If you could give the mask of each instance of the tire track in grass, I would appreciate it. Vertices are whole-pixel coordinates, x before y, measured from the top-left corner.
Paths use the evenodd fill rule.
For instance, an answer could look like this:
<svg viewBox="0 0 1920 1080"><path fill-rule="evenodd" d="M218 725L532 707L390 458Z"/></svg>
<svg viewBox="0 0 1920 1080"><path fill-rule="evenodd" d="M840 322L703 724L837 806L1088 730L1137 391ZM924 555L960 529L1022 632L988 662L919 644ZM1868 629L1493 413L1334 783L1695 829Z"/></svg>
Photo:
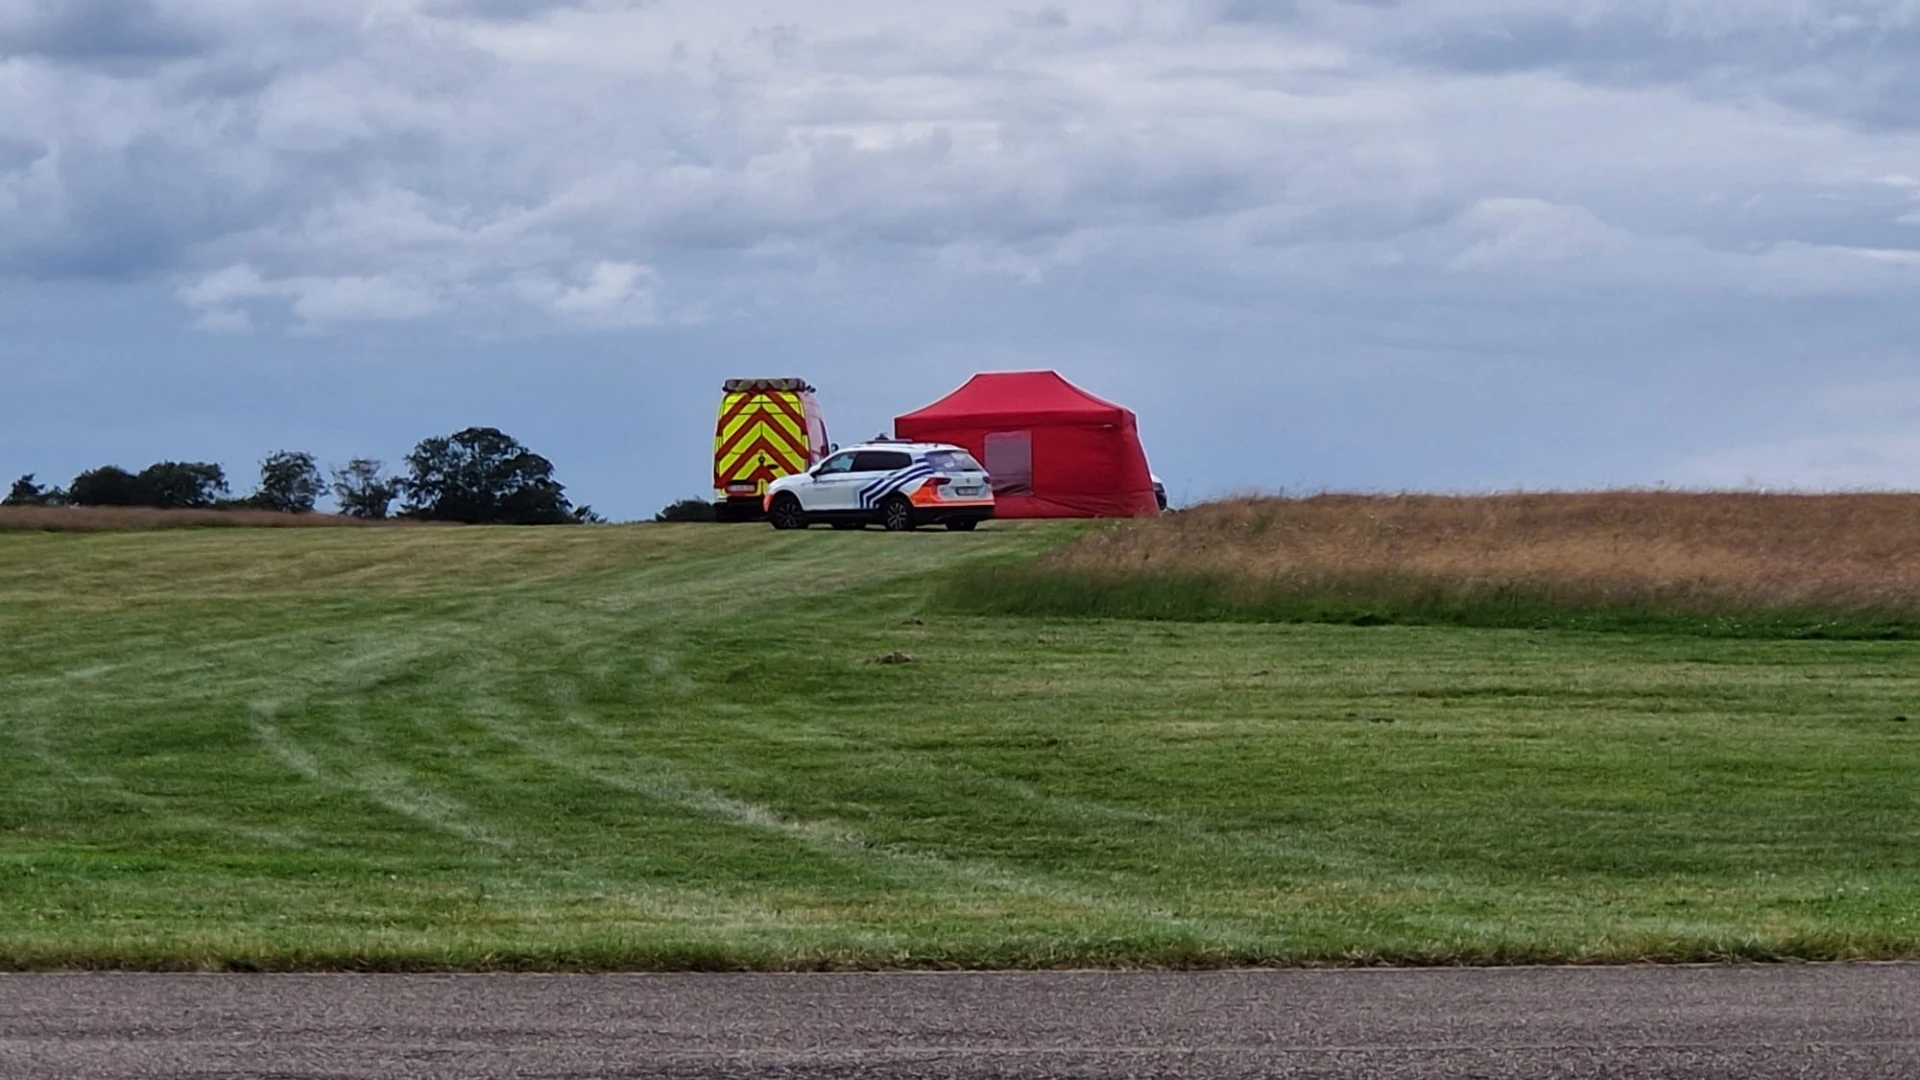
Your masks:
<svg viewBox="0 0 1920 1080"><path fill-rule="evenodd" d="M272 757L322 788L357 795L388 811L433 830L497 853L506 853L513 845L489 826L469 820L474 816L461 801L426 789L412 775L381 760L360 760L350 768L338 768L321 759L278 726L278 718L286 708L302 706L315 697L364 696L364 692L401 672L415 668L430 659L436 648L459 647L461 639L476 636L472 630L430 641L422 636L396 635L384 641L375 639L347 656L330 655L324 666L311 665L306 672L280 678L279 695L256 698L247 703L247 723L259 745Z"/></svg>
<svg viewBox="0 0 1920 1080"><path fill-rule="evenodd" d="M1306 864L1323 871L1369 875L1384 880L1394 873L1377 860L1351 852L1336 854L1269 837L1217 830L1198 819L1158 811L1045 792L1030 782L1001 777L966 764L942 761L941 769L951 775L962 775L1001 796L1043 808L1058 817L1086 825L1148 826L1164 829L1186 840L1226 855L1254 855ZM896 761L911 761L905 753L890 750L879 752Z"/></svg>
<svg viewBox="0 0 1920 1080"><path fill-rule="evenodd" d="M648 910L665 910L659 896L646 891L635 893L629 883L590 874L564 863L562 853L543 835L507 829L488 821L465 802L433 787L419 774L355 748L351 764L335 762L279 725L279 716L320 699L357 709L364 692L404 670L435 661L436 649L417 638L396 645L364 649L346 661L289 681L277 697L259 698L249 703L249 726L260 745L272 757L320 788L351 795L436 833L470 844L501 864L516 863L511 880L495 879L494 888L521 890L543 883L595 895L610 895ZM452 638L442 637L437 645L463 653L486 636L482 628ZM357 721L333 725L335 734L367 736L370 732ZM539 860L535 867L520 864L527 859Z"/></svg>
<svg viewBox="0 0 1920 1080"><path fill-rule="evenodd" d="M435 832L472 844L501 872L488 874L484 889L490 897L521 905L518 918L530 925L545 921L540 912L556 904L593 903L604 913L599 921L610 924L673 922L766 922L768 913L757 907L742 906L733 898L688 887L669 889L593 874L563 861L568 857L543 837L512 836L478 820L468 805L422 786L413 775L387 765L371 766L374 773L389 778L387 783L369 785L348 778L274 723L271 714L261 711L254 729L270 753L313 784L368 800L376 806Z"/></svg>
<svg viewBox="0 0 1920 1080"><path fill-rule="evenodd" d="M1541 890L1521 890L1510 881L1473 883L1414 870L1347 846L1335 850L1296 843L1277 836L1220 830L1195 817L1047 792L1033 783L1000 776L961 761L941 760L937 771L975 783L995 796L1037 807L1056 819L1089 827L1148 827L1166 830L1174 838L1233 861L1257 858L1313 868L1308 872L1291 871L1294 877L1314 887L1327 885L1325 874L1346 876L1347 883L1375 893L1421 893L1492 905L1523 903L1545 912L1568 902L1567 894ZM911 768L929 763L907 751L861 740L862 752L877 760ZM768 732L790 732L790 725L782 727L754 717L733 716L718 722L747 736L765 739ZM837 729L830 734L843 741L855 741L855 737Z"/></svg>
<svg viewBox="0 0 1920 1080"><path fill-rule="evenodd" d="M1250 947L1268 939L1246 920L1209 920L1183 916L1106 891L1096 892L1055 877L1017 871L1001 862L978 858L960 859L878 842L843 822L797 818L689 780L670 760L620 746L617 764L607 768L604 755L593 755L601 764L583 764L578 753L556 741L535 736L527 725L501 718L502 711L523 722L528 712L482 680L461 683L471 697L465 716L554 768L596 784L678 808L719 823L779 835L833 858L901 869L1006 893L1074 905L1085 911L1116 915L1207 937L1222 945ZM648 670L657 679L674 678L674 688L688 693L696 688L680 670L675 653L681 637L653 635L646 653ZM566 725L601 740L621 742L628 736L573 708L565 711ZM1133 824L1144 818L1171 822L1166 816L1084 803L1078 809L1088 818L1110 818ZM563 708L581 696L570 679L565 689L548 694ZM556 647L581 633L576 620L554 634ZM734 722L729 725L747 732L765 731L765 721ZM1018 794L1044 800L1029 788Z"/></svg>
<svg viewBox="0 0 1920 1080"><path fill-rule="evenodd" d="M1224 947L1252 949L1265 939L1257 930L1241 923L1197 919L1062 881L1056 877L1015 870L1002 863L980 859L959 859L874 841L855 829L839 821L801 819L690 780L669 760L623 748L618 767L609 767L599 753L587 753L536 736L482 710L468 714L498 738L514 744L552 767L607 788L684 810L711 821L781 836L835 859L907 871L911 877L938 879L1040 900L1052 905L1123 918L1183 932ZM615 733L580 713L567 716L568 725L601 738Z"/></svg>
<svg viewBox="0 0 1920 1080"><path fill-rule="evenodd" d="M591 874L566 863L567 856L542 833L502 826L416 772L373 754L369 748L382 736L358 720L360 708L383 682L426 667L440 672L450 699L460 688L482 685L480 670L490 662L499 644L490 640L491 628L480 623L455 626L409 619L408 625L347 655L282 672L271 694L248 702L248 726L264 751L313 785L355 797L435 833L467 843L502 864L514 863L510 879L495 880L498 888L558 887L620 900L650 911L666 911L672 904L652 890L633 891L631 882ZM280 717L318 704L347 711L353 718L331 724L328 732L354 744L346 749L302 739L281 725ZM471 761L473 746L438 735L432 744L421 738L430 732L416 724L409 727L415 750L444 750L448 759ZM500 770L477 773L465 764L463 770L481 780L500 779Z"/></svg>
<svg viewBox="0 0 1920 1080"><path fill-rule="evenodd" d="M501 854L511 851L515 846L487 825L471 821L471 810L458 800L426 789L412 774L381 761L357 763L351 770L337 770L307 751L274 723L278 704L259 700L250 705L249 724L261 746L272 756L310 781L328 789L358 795L385 809L433 830Z"/></svg>
<svg viewBox="0 0 1920 1080"><path fill-rule="evenodd" d="M8 701L14 724L8 725L29 757L39 761L69 781L134 808L157 820L218 835L235 835L265 846L287 850L305 850L309 845L303 831L267 828L236 821L229 817L215 817L183 807L180 799L136 791L121 777L82 769L53 747L47 731L47 709L39 707L46 699L13 697Z"/></svg>
<svg viewBox="0 0 1920 1080"><path fill-rule="evenodd" d="M8 682L41 688L37 696L23 697L16 692L7 703L20 720L16 730L30 754L72 781L157 816L213 833L236 835L283 850L311 850L313 837L304 830L271 829L184 809L178 799L135 791L123 777L84 770L53 748L47 732L48 715L72 704L72 679L92 681L122 669L139 678L144 671L131 662L92 665L55 676L17 677ZM329 656L323 677L292 677L292 682L307 682L310 692L349 691L374 685L404 665L422 660L429 651L420 640L395 636L344 656ZM260 673L227 673L239 684L276 682L268 673L278 668L278 680L287 680L286 669L279 666L279 653L299 644L326 639L339 632L333 627L305 627L260 639L195 646L164 659L174 671L189 658L242 653ZM287 738L272 722L284 702L266 697L250 704L249 728L267 754L315 782L340 790L359 790L366 786L339 782L334 773ZM391 810L424 821L437 816L452 824L457 816L456 806L443 800L408 798L398 777L389 773L367 793ZM481 828L466 837L481 846L500 847L500 839Z"/></svg>
<svg viewBox="0 0 1920 1080"><path fill-rule="evenodd" d="M493 737L551 768L589 783L682 810L707 821L780 836L833 859L907 871L911 877L963 882L979 888L1041 900L1054 909L1066 907L1154 924L1227 946L1251 947L1257 938L1242 927L1191 919L980 860L958 860L877 843L839 822L798 820L769 807L691 782L673 763L657 756L623 753L619 771L581 762L578 754L498 718L503 705L517 717L525 713L493 693L472 698L460 714ZM392 813L502 856L534 854L550 861L556 852L542 843L533 851L473 818L472 809L456 799L424 790L417 777L389 765L357 763L349 772L312 753L274 721L288 701L257 700L251 704L250 724L264 750L314 784L359 796ZM544 877L579 887L626 893L622 883L552 864L542 867ZM614 733L575 712L566 722L601 737ZM855 934L873 948L884 943L885 935ZM464 680L470 694L477 695L487 685L481 680ZM656 652L654 660L672 658ZM658 896L647 906L658 907Z"/></svg>

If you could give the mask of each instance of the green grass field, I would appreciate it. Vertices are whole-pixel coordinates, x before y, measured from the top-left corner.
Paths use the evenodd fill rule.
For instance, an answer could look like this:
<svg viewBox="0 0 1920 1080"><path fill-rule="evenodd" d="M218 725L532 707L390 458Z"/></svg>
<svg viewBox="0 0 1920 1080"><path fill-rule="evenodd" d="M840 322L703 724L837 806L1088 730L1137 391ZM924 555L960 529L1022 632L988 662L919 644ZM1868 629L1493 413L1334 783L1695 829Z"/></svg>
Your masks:
<svg viewBox="0 0 1920 1080"><path fill-rule="evenodd" d="M953 613L929 600L955 567L1042 551L1065 531L1000 525L973 535L781 534L760 527L221 531L0 537L0 967L575 969L1424 963L1920 956L1920 642L1759 640L1560 631L1027 618ZM871 664L896 649L916 663Z"/></svg>

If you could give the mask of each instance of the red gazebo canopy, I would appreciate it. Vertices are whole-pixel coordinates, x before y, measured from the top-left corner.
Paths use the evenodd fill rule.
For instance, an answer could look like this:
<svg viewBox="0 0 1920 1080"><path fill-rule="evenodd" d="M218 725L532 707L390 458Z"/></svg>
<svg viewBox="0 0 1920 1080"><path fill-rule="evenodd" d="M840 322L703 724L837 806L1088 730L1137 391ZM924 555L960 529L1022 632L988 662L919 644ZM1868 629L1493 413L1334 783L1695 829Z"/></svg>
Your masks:
<svg viewBox="0 0 1920 1080"><path fill-rule="evenodd" d="M1134 412L1084 391L1052 371L980 373L944 399L895 419L897 437L962 445L983 462L994 478L998 517L1148 517L1158 510Z"/></svg>

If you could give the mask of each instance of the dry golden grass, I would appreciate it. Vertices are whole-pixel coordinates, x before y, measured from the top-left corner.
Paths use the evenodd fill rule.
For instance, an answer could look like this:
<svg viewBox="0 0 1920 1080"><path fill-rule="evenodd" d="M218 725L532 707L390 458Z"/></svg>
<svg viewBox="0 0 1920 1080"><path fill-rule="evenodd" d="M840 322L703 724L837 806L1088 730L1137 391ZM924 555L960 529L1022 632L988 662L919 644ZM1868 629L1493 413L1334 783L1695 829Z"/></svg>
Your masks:
<svg viewBox="0 0 1920 1080"><path fill-rule="evenodd" d="M361 527L397 524L391 521L375 522L333 514L292 514L260 510L167 510L146 508L92 507L0 507L0 531L83 532L134 531L218 527L284 528Z"/></svg>
<svg viewBox="0 0 1920 1080"><path fill-rule="evenodd" d="M1457 602L1518 594L1575 607L1654 607L1689 612L1792 610L1912 615L1920 612L1920 494L1794 495L1641 491L1456 496L1323 495L1305 498L1246 498L1207 504L1150 522L1094 531L1044 558L1047 568L1110 577L1162 576L1207 579L1262 593L1326 590L1438 595Z"/></svg>

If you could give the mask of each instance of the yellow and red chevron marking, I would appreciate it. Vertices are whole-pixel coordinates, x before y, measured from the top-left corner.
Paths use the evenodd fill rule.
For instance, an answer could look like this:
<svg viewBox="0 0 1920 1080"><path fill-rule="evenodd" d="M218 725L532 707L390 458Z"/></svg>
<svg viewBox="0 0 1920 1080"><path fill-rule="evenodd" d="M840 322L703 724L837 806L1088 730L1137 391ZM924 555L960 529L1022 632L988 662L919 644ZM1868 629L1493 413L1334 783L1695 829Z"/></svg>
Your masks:
<svg viewBox="0 0 1920 1080"><path fill-rule="evenodd" d="M806 470L809 456L804 403L797 392L730 393L724 400L716 431L715 490L723 490L731 483L754 483L757 490L772 479Z"/></svg>
<svg viewBox="0 0 1920 1080"><path fill-rule="evenodd" d="M788 393L729 394L723 401L717 433L722 438L729 438L744 424L755 418L769 418L779 421L804 442L805 418L805 405L798 394Z"/></svg>

